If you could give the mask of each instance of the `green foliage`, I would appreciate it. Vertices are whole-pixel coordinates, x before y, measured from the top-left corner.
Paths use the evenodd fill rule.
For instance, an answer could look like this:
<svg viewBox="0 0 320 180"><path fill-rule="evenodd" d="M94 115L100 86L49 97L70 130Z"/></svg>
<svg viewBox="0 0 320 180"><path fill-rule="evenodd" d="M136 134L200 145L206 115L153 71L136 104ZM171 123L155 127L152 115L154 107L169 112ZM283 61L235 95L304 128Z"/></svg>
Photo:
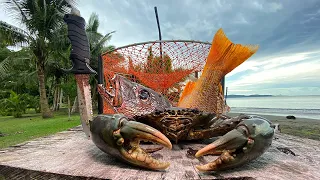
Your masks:
<svg viewBox="0 0 320 180"><path fill-rule="evenodd" d="M71 62L69 59L71 49L71 45L67 35L67 27L63 20L63 15L70 12L69 4L74 5L74 1L60 0L49 0L45 1L37 0L23 0L19 1L9 0L0 3L26 28L23 30L0 20L0 79L2 82L0 90L7 93L0 93L0 100L10 98L8 93L11 89L19 96L23 94L29 94L29 98L27 108L34 108L37 112L49 103L53 107L60 102L56 92L63 92L63 102L67 101L67 96L73 100L77 92L74 77L65 73L62 69L67 69L71 67ZM97 62L98 58L101 53L116 48L113 46L107 46L107 42L111 39L112 32L105 35L98 32L99 22L98 16L93 13L87 23L86 30L90 44L91 56L91 66L97 70ZM40 99L39 86L43 81L45 85L40 87L46 87L47 103L43 103L39 106ZM91 76L90 83L92 85L93 103L97 97L95 89L97 81L94 76ZM8 50L6 46L24 45L22 49L16 52ZM12 115L13 110L8 110L2 114ZM21 112L16 115L20 116ZM44 98L42 93L41 97Z"/></svg>
<svg viewBox="0 0 320 180"><path fill-rule="evenodd" d="M2 82L1 90L5 90L7 91L12 90L19 94L27 93L33 96L38 96L39 94L39 90L36 71L34 60L34 59L28 48L24 48L19 51L15 52L11 52L7 55L8 63L7 69L6 72L0 79Z"/></svg>
<svg viewBox="0 0 320 180"><path fill-rule="evenodd" d="M22 45L23 44L27 42L26 37L26 33L20 29L10 25L3 21L0 21L0 47L2 48L13 45L20 44Z"/></svg>
<svg viewBox="0 0 320 180"><path fill-rule="evenodd" d="M74 76L70 76L68 81L62 84L61 87L63 90L64 94L68 96L72 99L74 99L77 95L77 88Z"/></svg>
<svg viewBox="0 0 320 180"><path fill-rule="evenodd" d="M164 52L163 51L162 58L160 57L162 56L154 56L152 51L152 47L149 47L148 50L149 55L148 55L146 64L144 70L144 72L151 73L168 73L173 72L172 63L172 61L170 57Z"/></svg>
<svg viewBox="0 0 320 180"><path fill-rule="evenodd" d="M36 113L40 113L40 101L39 96L32 96L28 94L27 99L27 103L28 103L27 107L28 109L30 108L34 109Z"/></svg>
<svg viewBox="0 0 320 180"><path fill-rule="evenodd" d="M28 94L18 94L12 91L10 91L10 95L8 98L4 98L0 100L1 115L12 115L17 118L22 117L22 115L26 110L29 103L29 99L30 99Z"/></svg>
<svg viewBox="0 0 320 180"><path fill-rule="evenodd" d="M112 38L112 34L116 32L114 31L113 31L104 35L98 32L98 29L100 24L98 15L96 13L92 13L88 21L87 22L86 29L86 33L89 41L90 49L91 54L90 65L93 69L97 70L98 63L98 57L99 57L101 53L114 49L115 47L111 45L112 46L106 46L107 42Z"/></svg>
<svg viewBox="0 0 320 180"><path fill-rule="evenodd" d="M22 0L18 1L14 0L6 0L2 3L20 23L26 27L25 31L3 22L0 22L0 37L9 37L1 41L2 44L15 45L23 43L27 44L30 53L35 62L36 72L38 78L40 90L41 102L41 108L44 117L52 117L49 107L46 93L51 93L46 90L46 78L45 80L46 65L48 58L55 49L53 46L58 44L53 42L61 40L58 35L61 30L65 25L63 19L63 15L70 12L70 5L74 5L74 0Z"/></svg>

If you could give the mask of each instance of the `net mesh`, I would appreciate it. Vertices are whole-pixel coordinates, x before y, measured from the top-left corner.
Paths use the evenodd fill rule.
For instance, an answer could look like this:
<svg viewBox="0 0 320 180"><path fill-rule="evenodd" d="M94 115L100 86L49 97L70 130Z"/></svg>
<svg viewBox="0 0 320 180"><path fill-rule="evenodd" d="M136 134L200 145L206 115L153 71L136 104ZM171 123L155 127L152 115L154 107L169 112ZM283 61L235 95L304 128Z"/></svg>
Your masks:
<svg viewBox="0 0 320 180"><path fill-rule="evenodd" d="M194 78L196 72L202 71L211 46L211 44L209 43L194 41L152 41L154 42L149 42L130 45L119 48L111 52L106 53L102 55L104 71L105 85L106 89L111 86L111 79L116 73L124 75L132 81L137 82L158 92L167 97L173 105L177 105L181 93L186 83L189 78ZM112 109L104 103L104 113L112 113Z"/></svg>
<svg viewBox="0 0 320 180"><path fill-rule="evenodd" d="M181 96L178 105L179 107L190 108L197 108L203 111L219 113L220 114L225 113L228 108L224 102L224 97L222 89L220 82L223 77L256 53L259 48L259 45L249 45L235 44L231 41L228 38L225 34L222 29L219 29L213 38L212 45L200 78L194 82L188 82L188 83Z"/></svg>

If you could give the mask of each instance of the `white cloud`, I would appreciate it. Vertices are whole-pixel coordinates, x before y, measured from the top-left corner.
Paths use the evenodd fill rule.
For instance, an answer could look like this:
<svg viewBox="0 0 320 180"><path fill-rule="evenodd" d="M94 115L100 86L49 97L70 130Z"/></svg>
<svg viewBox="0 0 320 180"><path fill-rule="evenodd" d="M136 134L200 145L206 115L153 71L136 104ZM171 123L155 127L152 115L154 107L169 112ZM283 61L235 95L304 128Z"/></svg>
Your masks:
<svg viewBox="0 0 320 180"><path fill-rule="evenodd" d="M283 7L281 3L277 3L273 2L269 4L269 11L272 12L276 12L282 9Z"/></svg>
<svg viewBox="0 0 320 180"><path fill-rule="evenodd" d="M237 15L234 21L235 24L249 24L249 21L244 17L245 16L241 13Z"/></svg>
<svg viewBox="0 0 320 180"><path fill-rule="evenodd" d="M315 62L305 63L301 63L288 66L280 67L272 69L265 70L249 74L249 75L245 76L239 80L230 84L231 87L240 86L254 85L272 83L276 83L295 82L306 79L313 80L315 80L320 79L320 61L313 61Z"/></svg>
<svg viewBox="0 0 320 180"><path fill-rule="evenodd" d="M92 12L96 12L99 16L100 22L99 32L105 34L115 30L110 43L118 47L134 43L159 39L154 12L154 6L157 6L159 15L163 39L185 39L207 41L211 42L213 35L219 28L223 28L229 38L235 43L248 44L260 44L260 50L252 57L227 75L227 84L232 91L247 93L269 92L269 89L264 89L265 85L276 84L280 82L292 83L288 85L294 89L286 92L299 92L303 91L296 84L300 82L311 82L308 87L312 87L315 77L319 78L319 68L320 62L315 58L320 58L320 52L309 52L311 48L318 48L320 43L320 34L317 27L320 22L318 5L319 1L312 1L290 0L286 1L270 0L241 0L233 1L221 0L209 1L187 0L183 1L155 0L143 0L135 1L125 0L121 1L111 0L80 0L77 6L81 12L82 16L87 20ZM15 25L21 25L7 15L1 6L0 19ZM303 88L307 92L314 93L317 89Z"/></svg>
<svg viewBox="0 0 320 180"><path fill-rule="evenodd" d="M313 56L320 55L320 52L316 51L313 51L309 52L304 52L298 53L284 54L269 56L260 57L256 58L254 56L249 59L229 73L226 77L230 77L236 75L236 74L241 72L250 70L257 71L262 71L270 69L272 69L292 63L296 63L301 61L305 61L308 59L312 58Z"/></svg>
<svg viewBox="0 0 320 180"><path fill-rule="evenodd" d="M260 1L252 0L247 2L251 2L250 4L252 8L262 11L267 12L273 13L278 11L282 9L283 9L283 5L281 3L277 2L264 1L258 0Z"/></svg>
<svg viewBox="0 0 320 180"><path fill-rule="evenodd" d="M312 59L307 59L298 63L294 63L290 65L283 65L259 71L252 72L238 79L231 81L226 80L226 87L228 87L230 92L236 94L271 94L276 95L280 94L287 95L320 95L320 60L318 59L315 60L311 58ZM263 66L260 68L263 69Z"/></svg>
<svg viewBox="0 0 320 180"><path fill-rule="evenodd" d="M301 95L320 94L320 81L319 83L320 75L320 51L309 51L311 52L306 52L286 54L281 55L258 58L253 59L244 63L227 75L226 87L228 87L231 94L271 94L276 95L280 94L287 95ZM236 75L241 72L247 72L240 77ZM231 80L227 79L231 78Z"/></svg>
<svg viewBox="0 0 320 180"><path fill-rule="evenodd" d="M226 75L226 77L230 77L244 71L252 70L255 71L259 70L258 66L259 64L259 62L255 61L248 61L244 62L244 63L240 65L232 71Z"/></svg>

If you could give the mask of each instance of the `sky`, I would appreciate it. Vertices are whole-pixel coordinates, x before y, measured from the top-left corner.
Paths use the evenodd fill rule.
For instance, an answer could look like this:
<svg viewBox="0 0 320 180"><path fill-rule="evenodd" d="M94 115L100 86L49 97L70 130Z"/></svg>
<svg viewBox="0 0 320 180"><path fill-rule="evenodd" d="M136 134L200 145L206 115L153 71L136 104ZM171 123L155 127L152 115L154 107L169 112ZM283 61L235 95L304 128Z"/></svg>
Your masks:
<svg viewBox="0 0 320 180"><path fill-rule="evenodd" d="M221 27L232 42L242 44L259 44L260 48L257 53L235 69L226 76L226 87L228 87L228 94L245 94L298 95L320 95L320 0L315 0L189 0L90 0L78 0L77 7L86 21L93 12L98 14L100 22L99 31L105 34L112 31L116 31L109 43L118 47L134 43L159 39L154 12L154 7L157 5L163 39L170 40L175 39L198 40L211 42L216 31ZM20 27L18 22L7 15L6 10L2 8L0 15L1 20Z"/></svg>

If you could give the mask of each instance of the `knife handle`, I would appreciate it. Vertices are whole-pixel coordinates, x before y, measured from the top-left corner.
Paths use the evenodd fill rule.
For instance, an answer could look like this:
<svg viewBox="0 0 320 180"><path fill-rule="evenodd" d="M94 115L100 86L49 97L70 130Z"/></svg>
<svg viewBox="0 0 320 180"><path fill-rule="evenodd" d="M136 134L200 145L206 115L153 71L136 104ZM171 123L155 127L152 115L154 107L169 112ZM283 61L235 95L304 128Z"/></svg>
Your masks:
<svg viewBox="0 0 320 180"><path fill-rule="evenodd" d="M66 23L68 27L68 37L71 42L71 46L72 48L70 56L73 65L71 69L67 70L67 71L72 73L75 74L96 74L96 70L95 72L90 66L90 48L88 40L85 29L85 19L80 16L79 16L72 14L66 14L63 19Z"/></svg>

